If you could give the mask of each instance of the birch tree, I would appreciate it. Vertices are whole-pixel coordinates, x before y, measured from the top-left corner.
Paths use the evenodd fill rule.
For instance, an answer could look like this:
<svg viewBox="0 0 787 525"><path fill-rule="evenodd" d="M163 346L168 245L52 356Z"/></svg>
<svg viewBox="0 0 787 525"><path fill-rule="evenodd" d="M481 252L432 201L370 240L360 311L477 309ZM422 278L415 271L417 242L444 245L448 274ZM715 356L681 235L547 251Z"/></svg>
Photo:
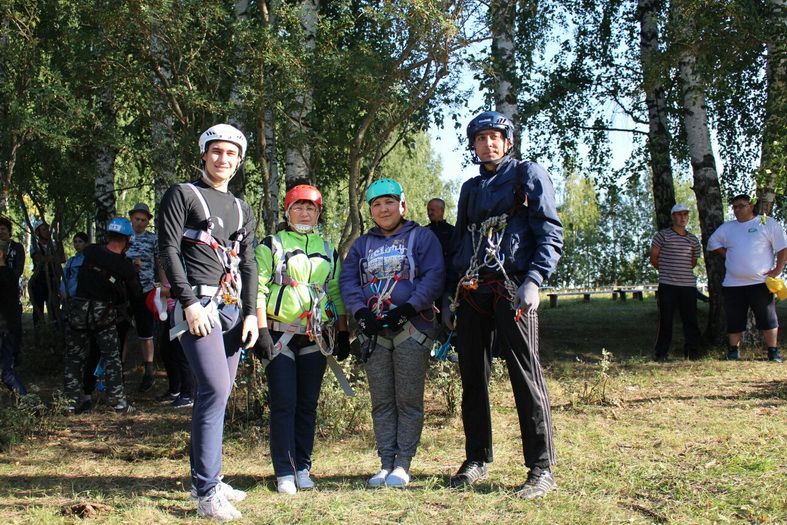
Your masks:
<svg viewBox="0 0 787 525"><path fill-rule="evenodd" d="M311 84L311 77L306 71L302 71L294 78L301 78L301 83L297 87L292 105L288 110L287 119L285 126L288 140L285 146L285 174L286 184L288 188L301 183L314 183L311 173L311 144L313 135L311 129L310 118L313 108L313 88ZM317 32L319 0L302 0L299 4L299 11L298 16L302 38L302 55L299 62L305 70L312 64L317 40Z"/></svg>
<svg viewBox="0 0 787 525"><path fill-rule="evenodd" d="M670 139L666 93L666 82L668 71L659 48L661 42L658 20L661 0L639 0L636 14L640 27L640 65L642 72L642 88L647 109L648 125L647 147L649 152L656 221L657 229L663 229L671 226L671 209L675 202L675 198L670 149Z"/></svg>
<svg viewBox="0 0 787 525"><path fill-rule="evenodd" d="M778 192L783 194L787 183L787 44L785 36L787 32L787 2L783 0L771 0L768 4L772 30L765 41L766 57L766 74L767 90L761 152L760 176L758 182L758 198L761 212L770 215L773 211L774 202Z"/></svg>
<svg viewBox="0 0 787 525"><path fill-rule="evenodd" d="M489 5L489 22L492 34L491 45L491 62L490 73L496 111L508 116L513 122L515 129L519 129L520 119L518 105L520 83L515 50L515 31L517 18L517 9L521 3L504 0L492 0ZM515 133L513 153L517 159L521 157L521 133Z"/></svg>
<svg viewBox="0 0 787 525"><path fill-rule="evenodd" d="M693 172L694 188L699 215L703 250L705 251L709 237L723 222L724 218L719 180L714 153L712 147L705 97L705 85L698 71L694 43L691 38L695 33L695 26L693 20L697 13L688 8L684 0L673 0L671 15L673 27L673 39L671 44L675 47L679 60L679 73L683 114L683 124ZM713 340L718 340L724 325L724 317L721 285L724 275L724 262L721 256L707 252L706 265L710 295L710 311L706 335Z"/></svg>

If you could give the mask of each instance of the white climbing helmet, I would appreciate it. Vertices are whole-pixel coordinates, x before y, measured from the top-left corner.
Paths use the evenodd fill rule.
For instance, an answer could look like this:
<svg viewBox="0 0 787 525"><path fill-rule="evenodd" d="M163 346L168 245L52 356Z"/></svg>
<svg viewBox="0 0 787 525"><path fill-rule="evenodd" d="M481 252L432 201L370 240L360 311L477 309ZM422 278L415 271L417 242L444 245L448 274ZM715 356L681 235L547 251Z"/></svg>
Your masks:
<svg viewBox="0 0 787 525"><path fill-rule="evenodd" d="M215 141L223 141L230 142L238 146L240 150L240 159L243 160L247 150L247 140L243 133L238 129L228 124L218 124L209 128L200 135L199 142L200 156L206 152L209 143Z"/></svg>

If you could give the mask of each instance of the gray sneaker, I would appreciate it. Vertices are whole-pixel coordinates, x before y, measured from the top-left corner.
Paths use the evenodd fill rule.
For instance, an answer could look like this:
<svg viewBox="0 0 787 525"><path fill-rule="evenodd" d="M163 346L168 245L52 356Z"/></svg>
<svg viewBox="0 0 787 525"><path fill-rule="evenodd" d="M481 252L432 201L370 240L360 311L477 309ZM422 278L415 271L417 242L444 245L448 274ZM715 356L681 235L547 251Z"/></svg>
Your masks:
<svg viewBox="0 0 787 525"><path fill-rule="evenodd" d="M241 513L230 503L222 492L214 489L207 495L198 499L197 514L202 517L206 517L218 521L230 521L241 517Z"/></svg>
<svg viewBox="0 0 787 525"><path fill-rule="evenodd" d="M114 411L118 414L130 414L136 412L136 408L125 399L117 404L113 407Z"/></svg>
<svg viewBox="0 0 787 525"><path fill-rule="evenodd" d="M229 502L234 502L243 501L247 496L247 492L237 489L222 481L223 476L219 476L219 482L215 487L216 492L223 495ZM193 500L199 500L196 487L192 485L190 493L190 498Z"/></svg>
<svg viewBox="0 0 787 525"><path fill-rule="evenodd" d="M464 486L470 486L481 480L486 479L487 475L487 467L483 461L465 460L458 471L449 481L449 488L458 488Z"/></svg>
<svg viewBox="0 0 787 525"><path fill-rule="evenodd" d="M550 470L539 470L538 472L531 470L523 487L517 492L517 496L524 499L533 499L543 497L550 491L556 488L557 485Z"/></svg>

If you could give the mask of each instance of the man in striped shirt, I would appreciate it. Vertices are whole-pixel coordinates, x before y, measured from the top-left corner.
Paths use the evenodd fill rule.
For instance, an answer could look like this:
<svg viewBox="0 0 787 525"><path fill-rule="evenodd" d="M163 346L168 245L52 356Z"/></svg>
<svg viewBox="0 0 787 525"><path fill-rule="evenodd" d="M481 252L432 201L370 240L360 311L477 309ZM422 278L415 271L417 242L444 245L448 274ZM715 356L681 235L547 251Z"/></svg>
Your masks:
<svg viewBox="0 0 787 525"><path fill-rule="evenodd" d="M685 204L675 204L671 211L673 227L659 231L654 237L651 245L650 262L659 272L658 304L659 308L659 325L654 357L655 361L666 361L672 338L673 315L676 309L680 313L684 334L684 356L696 360L699 356L700 334L697 321L696 299L697 301L696 282L693 270L701 253L701 246L697 237L687 231L686 226L688 222L689 210Z"/></svg>

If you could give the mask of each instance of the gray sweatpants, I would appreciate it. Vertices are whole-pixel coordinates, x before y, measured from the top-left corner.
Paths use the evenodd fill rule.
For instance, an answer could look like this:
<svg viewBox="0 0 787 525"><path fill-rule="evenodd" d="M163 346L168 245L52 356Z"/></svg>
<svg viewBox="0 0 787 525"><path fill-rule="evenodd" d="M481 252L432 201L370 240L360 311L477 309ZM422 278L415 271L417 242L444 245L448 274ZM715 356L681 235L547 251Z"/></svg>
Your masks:
<svg viewBox="0 0 787 525"><path fill-rule="evenodd" d="M371 395L373 424L378 452L382 468L391 471L397 466L409 471L411 461L419 444L424 420L424 385L429 356L429 350L409 338L392 351L377 345L365 366Z"/></svg>

